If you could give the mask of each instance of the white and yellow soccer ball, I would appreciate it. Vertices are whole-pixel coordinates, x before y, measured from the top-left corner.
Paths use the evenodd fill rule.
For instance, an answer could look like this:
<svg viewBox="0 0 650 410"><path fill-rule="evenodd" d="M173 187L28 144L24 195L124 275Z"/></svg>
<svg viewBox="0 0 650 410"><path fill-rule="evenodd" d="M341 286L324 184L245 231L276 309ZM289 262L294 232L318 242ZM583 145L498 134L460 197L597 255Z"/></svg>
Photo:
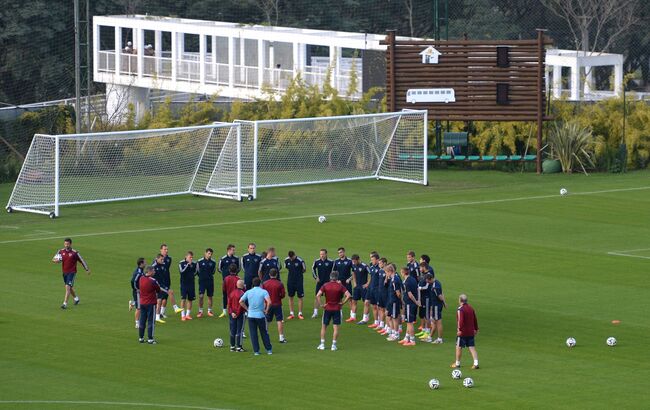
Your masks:
<svg viewBox="0 0 650 410"><path fill-rule="evenodd" d="M463 386L467 388L472 388L474 385L473 379L469 377L468 377L463 380Z"/></svg>
<svg viewBox="0 0 650 410"><path fill-rule="evenodd" d="M327 218L323 215L322 215L318 217L318 221L319 223L323 223L326 222Z"/></svg>
<svg viewBox="0 0 650 410"><path fill-rule="evenodd" d="M430 389L435 390L439 388L440 384L439 380L434 378L428 382L428 384Z"/></svg>
<svg viewBox="0 0 650 410"><path fill-rule="evenodd" d="M606 340L606 344L611 347L612 347L616 346L617 342L616 338L612 337L608 337Z"/></svg>
<svg viewBox="0 0 650 410"><path fill-rule="evenodd" d="M224 341L220 338L216 338L213 343L213 344L215 348L219 348L223 347L224 343Z"/></svg>
<svg viewBox="0 0 650 410"><path fill-rule="evenodd" d="M451 373L452 380L453 379L459 380L462 376L462 374L461 370L457 369L454 369Z"/></svg>
<svg viewBox="0 0 650 410"><path fill-rule="evenodd" d="M576 344L576 339L572 337L570 337L566 339L566 343L567 347L571 348L575 346Z"/></svg>
<svg viewBox="0 0 650 410"><path fill-rule="evenodd" d="M565 188L561 188L560 191L560 195L564 196L568 194L568 190Z"/></svg>
<svg viewBox="0 0 650 410"><path fill-rule="evenodd" d="M58 262L60 262L62 260L62 256L58 251L53 257L53 261Z"/></svg>

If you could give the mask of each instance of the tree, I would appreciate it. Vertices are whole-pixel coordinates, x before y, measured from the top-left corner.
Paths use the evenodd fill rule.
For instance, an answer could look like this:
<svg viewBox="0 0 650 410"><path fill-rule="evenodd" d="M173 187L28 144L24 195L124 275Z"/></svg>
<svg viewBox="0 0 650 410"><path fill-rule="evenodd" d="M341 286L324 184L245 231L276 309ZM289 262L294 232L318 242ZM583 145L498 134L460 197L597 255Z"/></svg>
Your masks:
<svg viewBox="0 0 650 410"><path fill-rule="evenodd" d="M586 52L607 51L614 42L640 21L636 13L639 7L639 0L542 0L542 4L566 22L574 39L576 49Z"/></svg>

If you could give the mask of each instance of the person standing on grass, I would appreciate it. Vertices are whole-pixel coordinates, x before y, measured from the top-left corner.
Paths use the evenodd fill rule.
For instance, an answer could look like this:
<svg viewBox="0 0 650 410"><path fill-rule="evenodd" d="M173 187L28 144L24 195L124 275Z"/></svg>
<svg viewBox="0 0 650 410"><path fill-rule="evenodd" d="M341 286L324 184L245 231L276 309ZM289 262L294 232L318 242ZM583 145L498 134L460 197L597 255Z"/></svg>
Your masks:
<svg viewBox="0 0 650 410"><path fill-rule="evenodd" d="M443 343L443 335L442 312L446 305L441 283L432 274L427 274L427 277L430 277L429 281L429 285L431 293L431 314L430 318L431 328L431 332L430 336L433 337L434 332L437 332L437 338L431 343L438 344Z"/></svg>
<svg viewBox="0 0 650 410"><path fill-rule="evenodd" d="M233 290L237 289L237 284L240 279L238 275L238 268L236 264L231 264L229 268L229 274L223 282L222 287L225 291L227 296L227 302L230 303L230 296Z"/></svg>
<svg viewBox="0 0 650 410"><path fill-rule="evenodd" d="M270 307L271 303L270 297L268 292L260 287L261 282L258 276L252 279L253 288L245 292L240 299L239 303L247 312L251 342L253 347L254 355L256 356L260 355L260 349L258 337L258 331L268 355L272 355L272 345L269 336L267 327L266 316Z"/></svg>
<svg viewBox="0 0 650 410"><path fill-rule="evenodd" d="M60 309L67 309L67 305L70 295L72 295L74 301L74 305L77 305L81 302L74 289L74 282L77 271L77 263L81 263L88 275L90 275L90 270L86 262L77 251L72 248L72 241L69 237L64 240L64 247L60 250L57 253L51 261L55 263L61 263L62 267L62 272L65 289L65 293L63 303Z"/></svg>
<svg viewBox="0 0 650 410"><path fill-rule="evenodd" d="M262 259L260 255L256 253L256 244L252 242L248 244L248 253L241 257L242 260L241 265L244 272L244 278L246 289L248 290L252 289L252 284L253 278L258 277L259 269L259 265Z"/></svg>
<svg viewBox="0 0 650 410"><path fill-rule="evenodd" d="M266 316L267 324L271 323L274 317L277 323L279 338L279 343L287 343L284 334L283 321L282 300L286 295L284 286L278 278L278 271L275 269L271 269L269 273L270 278L261 285L269 294L271 302L271 305Z"/></svg>
<svg viewBox="0 0 650 410"><path fill-rule="evenodd" d="M313 277L316 282L315 287L315 294L318 295L320 288L326 283L327 283L333 270L334 262L328 259L328 254L327 249L323 248L320 250L319 259L315 259L312 269L312 273ZM320 306L318 296L316 296L314 302L314 309L312 319L318 318L318 307Z"/></svg>
<svg viewBox="0 0 650 410"><path fill-rule="evenodd" d="M170 270L172 259L168 253L168 246L163 243L160 247L160 252L156 257L152 264L154 268L155 272L154 276L159 285L166 292L160 292L159 294L156 311L156 321L160 323L165 323L167 302L168 298L170 299L175 313L179 313L183 310L176 304L175 295L171 288L171 281Z"/></svg>
<svg viewBox="0 0 650 410"><path fill-rule="evenodd" d="M207 314L210 318L214 316L213 309L214 281L214 275L216 271L216 262L212 259L213 251L211 248L207 248L204 253L204 257L197 262L198 267L199 287L199 311L197 315L197 319L203 317L203 309L204 295L207 295L208 301L208 310Z"/></svg>
<svg viewBox="0 0 650 410"><path fill-rule="evenodd" d="M457 310L457 338L455 358L455 362L451 364L450 368L459 368L461 365L461 357L462 349L467 347L472 355L473 361L472 369L478 369L479 365L477 352L475 346L475 336L479 331L477 319L474 309L467 303L469 298L464 294L459 295L459 306Z"/></svg>
<svg viewBox="0 0 650 410"><path fill-rule="evenodd" d="M222 275L222 284L229 274L231 265L235 264L237 268L237 274L240 270L240 263L239 259L235 254L235 245L229 244L227 247L226 254L220 259L219 266L219 270ZM225 317L227 313L227 302L228 294L225 289L222 288L222 296L223 300L222 304L223 308L222 314L220 314L219 318Z"/></svg>
<svg viewBox="0 0 650 410"><path fill-rule="evenodd" d="M360 261L359 255L353 254L351 258L352 264L352 274L353 288L351 306L351 311L350 315L352 318L356 318L357 305L358 301L365 301L369 284L368 281L368 268L366 264ZM368 304L364 303L363 318L358 324L364 324L368 323Z"/></svg>
<svg viewBox="0 0 650 410"><path fill-rule="evenodd" d="M386 265L384 269L386 273L386 278L388 282L388 292L386 310L388 333L387 341L395 341L399 339L399 332L401 311L402 291L402 281L398 274L397 274L395 265L391 263Z"/></svg>
<svg viewBox="0 0 650 410"><path fill-rule="evenodd" d="M338 350L337 345L338 334L341 321L341 307L350 299L351 295L343 285L339 281L338 272L334 271L330 273L330 281L322 285L316 295L318 305L324 307L320 338L320 343L317 347L318 350L325 350L325 339L327 328L331 320L333 323L333 335L331 348L332 352ZM325 294L325 305L322 305L321 296Z"/></svg>
<svg viewBox="0 0 650 410"><path fill-rule="evenodd" d="M407 267L401 268L401 273L404 280L405 321L407 324L406 334L404 338L400 343L406 346L415 346L415 323L417 319L417 310L420 305L417 280L411 275L411 270Z"/></svg>
<svg viewBox="0 0 650 410"><path fill-rule="evenodd" d="M406 267L407 267L409 271L409 275L411 275L417 282L417 280L419 276L419 264L415 257L415 253L413 250L409 250L406 257L407 259L407 263Z"/></svg>
<svg viewBox="0 0 650 410"><path fill-rule="evenodd" d="M304 288L304 274L306 271L306 266L303 260L295 254L295 252L291 250L284 262L288 271L287 288L289 299L290 314L287 318L287 320L294 319L294 296L298 296L298 318L301 320L305 319L302 312L303 308Z"/></svg>
<svg viewBox="0 0 650 410"><path fill-rule="evenodd" d="M154 338L154 327L155 329L154 319L159 293L167 291L160 287L158 283L153 277L156 271L153 266L146 267L144 275L140 276L138 287L140 291L140 310L141 310L138 329L140 343L144 343L144 333L146 327L148 339L146 343L153 344L158 344Z"/></svg>
<svg viewBox="0 0 650 410"><path fill-rule="evenodd" d="M244 293L244 288L245 284L243 280L237 279L235 288L228 295L228 309L230 324L230 351L245 352L242 345L244 317L245 308L240 304L240 300ZM229 277L234 277L238 278L236 271L234 275L229 275Z"/></svg>
<svg viewBox="0 0 650 410"><path fill-rule="evenodd" d="M387 302L389 290L389 283L385 268L388 264L387 259L382 257L378 261L378 283L376 288L377 292L377 298L378 312L380 323L377 328L377 332L382 335L386 335L390 330L388 323L386 312Z"/></svg>
<svg viewBox="0 0 650 410"><path fill-rule="evenodd" d="M379 255L376 251L370 252L370 265L367 267L370 275L370 282L366 294L366 298L364 302L365 307L372 307L374 321L373 324L368 325L369 328L375 329L380 326L379 314L377 300L379 281Z"/></svg>
<svg viewBox="0 0 650 410"><path fill-rule="evenodd" d="M334 260L334 267L333 269L339 273L339 280L351 295L352 293L352 261L346 256L346 252L344 247L339 247L337 251L338 255L338 259ZM353 317L351 310L350 317L344 321L348 323L354 322L356 317L356 312ZM352 300L350 300L350 310L352 305Z"/></svg>
<svg viewBox="0 0 650 410"><path fill-rule="evenodd" d="M139 324L140 310L139 306L140 302L139 287L139 279L144 273L144 269L146 265L145 259L141 257L142 258L138 258L136 270L133 272L131 280L132 295L132 299L129 303L129 311L135 308L135 327L138 328Z"/></svg>
<svg viewBox="0 0 650 410"><path fill-rule="evenodd" d="M197 263L193 261L193 251L188 251L184 260L179 263L180 281L180 285L182 301L182 308L184 309L181 313L182 321L192 320L191 314L192 302L195 298L195 277L198 273Z"/></svg>
<svg viewBox="0 0 650 410"><path fill-rule="evenodd" d="M279 281L280 279L279 273L281 269L280 264L276 255L276 251L274 247L269 247L266 252L266 254L261 261L259 266L259 270L258 275L262 283L270 279L270 272L272 269L276 269L278 273L277 278Z"/></svg>

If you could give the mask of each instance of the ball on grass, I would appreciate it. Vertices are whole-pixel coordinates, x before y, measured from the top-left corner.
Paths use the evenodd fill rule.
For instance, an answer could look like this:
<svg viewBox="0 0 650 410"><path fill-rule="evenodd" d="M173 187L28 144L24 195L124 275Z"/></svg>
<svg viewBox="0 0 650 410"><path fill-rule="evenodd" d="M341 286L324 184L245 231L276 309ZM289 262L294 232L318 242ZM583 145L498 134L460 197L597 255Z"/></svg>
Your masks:
<svg viewBox="0 0 650 410"><path fill-rule="evenodd" d="M318 217L318 221L319 223L323 223L327 221L325 220L327 220L325 216L322 215Z"/></svg>
<svg viewBox="0 0 650 410"><path fill-rule="evenodd" d="M224 343L224 341L220 338L216 338L213 343L213 344L215 348L219 348L223 347Z"/></svg>

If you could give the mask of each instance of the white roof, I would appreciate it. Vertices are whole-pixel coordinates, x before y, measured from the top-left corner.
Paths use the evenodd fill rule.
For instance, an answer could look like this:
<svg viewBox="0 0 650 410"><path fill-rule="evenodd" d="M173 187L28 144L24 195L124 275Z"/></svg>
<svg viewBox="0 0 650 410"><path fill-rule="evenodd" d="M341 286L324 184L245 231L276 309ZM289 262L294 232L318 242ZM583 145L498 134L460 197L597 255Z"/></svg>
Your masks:
<svg viewBox="0 0 650 410"><path fill-rule="evenodd" d="M342 47L347 48L385 50L387 46L383 46L378 43L386 38L386 34L377 34L334 31L276 26L271 26L191 19L144 15L116 15L112 16L93 16L94 24L103 26L139 28L148 30L172 31L193 34L215 35L226 37L232 36L241 38L283 42ZM401 40L410 39L407 37L396 37Z"/></svg>
<svg viewBox="0 0 650 410"><path fill-rule="evenodd" d="M440 52L432 46L430 46L418 54L423 55L430 55L434 54L441 55L442 53Z"/></svg>

